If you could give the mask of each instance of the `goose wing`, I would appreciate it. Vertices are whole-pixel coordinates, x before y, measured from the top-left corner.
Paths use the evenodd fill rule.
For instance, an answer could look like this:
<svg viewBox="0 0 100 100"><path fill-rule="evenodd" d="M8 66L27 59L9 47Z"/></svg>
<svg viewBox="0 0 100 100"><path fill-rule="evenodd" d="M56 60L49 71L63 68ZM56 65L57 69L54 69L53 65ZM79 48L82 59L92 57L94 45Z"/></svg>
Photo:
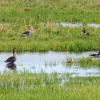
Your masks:
<svg viewBox="0 0 100 100"><path fill-rule="evenodd" d="M12 56L8 58L5 62L15 62L16 60L16 58Z"/></svg>
<svg viewBox="0 0 100 100"><path fill-rule="evenodd" d="M92 54L89 56L97 56L97 54Z"/></svg>

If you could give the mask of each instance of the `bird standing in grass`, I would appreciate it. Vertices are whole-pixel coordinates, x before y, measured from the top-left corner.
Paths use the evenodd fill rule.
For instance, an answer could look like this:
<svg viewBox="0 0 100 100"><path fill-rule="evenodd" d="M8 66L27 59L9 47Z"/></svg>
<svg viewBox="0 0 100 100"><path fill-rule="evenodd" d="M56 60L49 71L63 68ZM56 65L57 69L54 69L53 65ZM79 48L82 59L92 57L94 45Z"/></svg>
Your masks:
<svg viewBox="0 0 100 100"><path fill-rule="evenodd" d="M13 50L13 55L6 60L5 62L10 63L14 63L16 60L16 48L13 48L12 52Z"/></svg>
<svg viewBox="0 0 100 100"><path fill-rule="evenodd" d="M89 34L86 28L84 27L83 26L82 33L84 37L89 36Z"/></svg>
<svg viewBox="0 0 100 100"><path fill-rule="evenodd" d="M26 32L23 32L24 37L25 36L29 36L33 31L33 28L30 24L25 31Z"/></svg>

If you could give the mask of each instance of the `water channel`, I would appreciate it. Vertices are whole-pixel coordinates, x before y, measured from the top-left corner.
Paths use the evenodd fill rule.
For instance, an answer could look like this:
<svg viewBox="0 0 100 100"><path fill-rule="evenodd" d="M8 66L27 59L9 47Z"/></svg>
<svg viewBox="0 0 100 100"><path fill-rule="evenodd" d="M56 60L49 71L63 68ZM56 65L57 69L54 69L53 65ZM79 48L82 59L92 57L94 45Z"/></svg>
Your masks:
<svg viewBox="0 0 100 100"><path fill-rule="evenodd" d="M75 60L77 60L79 58L84 57L88 57L89 55L90 54L95 52L86 52L78 53L62 52L56 52L51 51L43 53L36 52L32 53L26 52L21 53L17 53L16 57L16 61L14 65L13 64L13 69L14 69L18 72L25 72L25 71L33 73L48 73L48 74L56 72L54 73L64 73L71 74L73 76L100 76L100 68L92 66L92 67L85 68L85 67L83 68L78 65L73 64L70 66L71 65L66 65L66 59L70 57ZM3 73L3 72L11 70L11 69L8 68L6 63L4 62L8 57L12 55L11 53L0 53L0 72Z"/></svg>

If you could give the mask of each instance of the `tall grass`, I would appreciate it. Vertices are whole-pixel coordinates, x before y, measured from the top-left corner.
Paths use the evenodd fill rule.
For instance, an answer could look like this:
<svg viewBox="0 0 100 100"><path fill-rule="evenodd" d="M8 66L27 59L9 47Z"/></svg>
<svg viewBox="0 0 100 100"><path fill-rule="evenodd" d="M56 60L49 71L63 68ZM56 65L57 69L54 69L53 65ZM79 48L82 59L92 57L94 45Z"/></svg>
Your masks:
<svg viewBox="0 0 100 100"><path fill-rule="evenodd" d="M32 100L30 99L39 100L72 100L72 99L77 100L81 99L82 100L98 100L100 99L99 90L100 92L100 87L99 83L100 83L99 79L100 79L99 77L89 77L83 78L79 77L73 78L66 76L68 75L63 75L60 79L57 74L48 75L44 74L31 74L27 73L21 74L13 73L11 74L6 74L0 75L0 99L5 100L23 100ZM64 84L61 80L63 80L64 79L65 78Z"/></svg>

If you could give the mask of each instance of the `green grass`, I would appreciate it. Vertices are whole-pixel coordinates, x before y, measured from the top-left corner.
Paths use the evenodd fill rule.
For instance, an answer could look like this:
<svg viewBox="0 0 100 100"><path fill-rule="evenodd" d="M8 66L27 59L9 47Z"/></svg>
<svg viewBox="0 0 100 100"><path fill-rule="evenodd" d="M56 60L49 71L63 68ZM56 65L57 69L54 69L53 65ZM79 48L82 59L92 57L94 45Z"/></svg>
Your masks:
<svg viewBox="0 0 100 100"><path fill-rule="evenodd" d="M100 59L98 58L94 58L88 57L86 58L82 57L84 58L80 58L75 61L74 62L72 58L68 58L66 61L66 65L67 64L73 65L71 64L76 64L81 67L92 67L90 66L95 67L100 67Z"/></svg>
<svg viewBox="0 0 100 100"><path fill-rule="evenodd" d="M88 28L90 35L89 37L85 38L81 35L81 31L82 27L76 28L64 28L60 26L58 27L54 24L57 22L78 22L87 23L91 22L100 23L100 11L99 13L100 5L100 1L98 0L49 0L9 0L3 1L5 0L0 0L0 47L0 51L11 51L11 48L16 47L18 52L19 51L46 51L50 50L59 51L82 51L97 50L100 46L100 29L90 28ZM35 29L35 33L34 33L27 39L22 36L22 32L23 33L25 29L25 25L29 25L30 23Z"/></svg>
<svg viewBox="0 0 100 100"><path fill-rule="evenodd" d="M54 0L35 0L17 0L6 0L6 3L4 0L0 0L1 4L0 2L0 20L5 22L20 23L22 24L23 23L23 19L25 19L27 22L28 23L31 18L32 23L33 22L38 22L51 20L56 21L66 21L75 22L79 21L84 22L95 22L100 23L100 19L99 21L100 15L100 11L99 13L100 5L100 1L98 0L81 0L83 1L77 0Z"/></svg>
<svg viewBox="0 0 100 100"><path fill-rule="evenodd" d="M37 30L37 32L32 34L28 39L27 37L27 39L21 36L20 31L17 35L17 33L10 33L12 32L5 34L7 33L1 33L0 40L1 38L0 42L1 46L0 44L0 51L11 51L11 48L16 47L17 49L17 51L47 51L51 50L56 51L77 51L75 52L81 51L98 50L100 46L100 36L99 31L100 31L98 28L95 33L94 29L91 29L94 31L92 31L90 36L86 38L84 38L81 34L80 30L82 29L78 28L80 29L75 28L77 29L65 28L67 29L63 28L58 29L60 30L55 31L49 30L48 32L48 29L41 29Z"/></svg>
<svg viewBox="0 0 100 100"><path fill-rule="evenodd" d="M90 23L88 22L100 23L100 0L0 0L0 52L5 51L11 51L12 48L15 47L17 48L17 51L47 51L51 50L58 51L83 51L96 50L100 48L100 29L90 28L88 28L90 35L89 37L85 38L81 35L81 31L82 27L76 28L64 28L60 26L58 27L54 24L57 22L75 22ZM15 72L15 73L10 74L5 72L5 73L0 75L0 100L100 100L100 77L88 77L84 78L78 77L74 78L66 76L63 77L67 80L64 85L60 85L62 79L58 78L56 73L49 76L50 75L44 74L33 74L25 73L19 74ZM24 38L22 35L25 29L25 25L29 25L30 24L35 28L35 32L31 34L32 35L28 38ZM79 61L81 64L86 61L82 60ZM93 63L95 61L92 61L92 65Z"/></svg>
<svg viewBox="0 0 100 100"><path fill-rule="evenodd" d="M90 66L88 67L93 66L91 67L96 66L100 67L100 59L94 59L87 57L89 58L81 58L78 60L78 64L81 66Z"/></svg>
<svg viewBox="0 0 100 100"><path fill-rule="evenodd" d="M0 75L0 99L3 100L37 100L74 100L99 100L100 98L100 84L99 86L100 81L100 77L79 77L73 78L69 76L65 75L62 76L62 78L58 78L57 75L58 74L53 74L49 75L45 74L31 74L25 73L21 74L14 73L10 74L4 74ZM62 79L65 79L65 83L62 85L60 85Z"/></svg>

